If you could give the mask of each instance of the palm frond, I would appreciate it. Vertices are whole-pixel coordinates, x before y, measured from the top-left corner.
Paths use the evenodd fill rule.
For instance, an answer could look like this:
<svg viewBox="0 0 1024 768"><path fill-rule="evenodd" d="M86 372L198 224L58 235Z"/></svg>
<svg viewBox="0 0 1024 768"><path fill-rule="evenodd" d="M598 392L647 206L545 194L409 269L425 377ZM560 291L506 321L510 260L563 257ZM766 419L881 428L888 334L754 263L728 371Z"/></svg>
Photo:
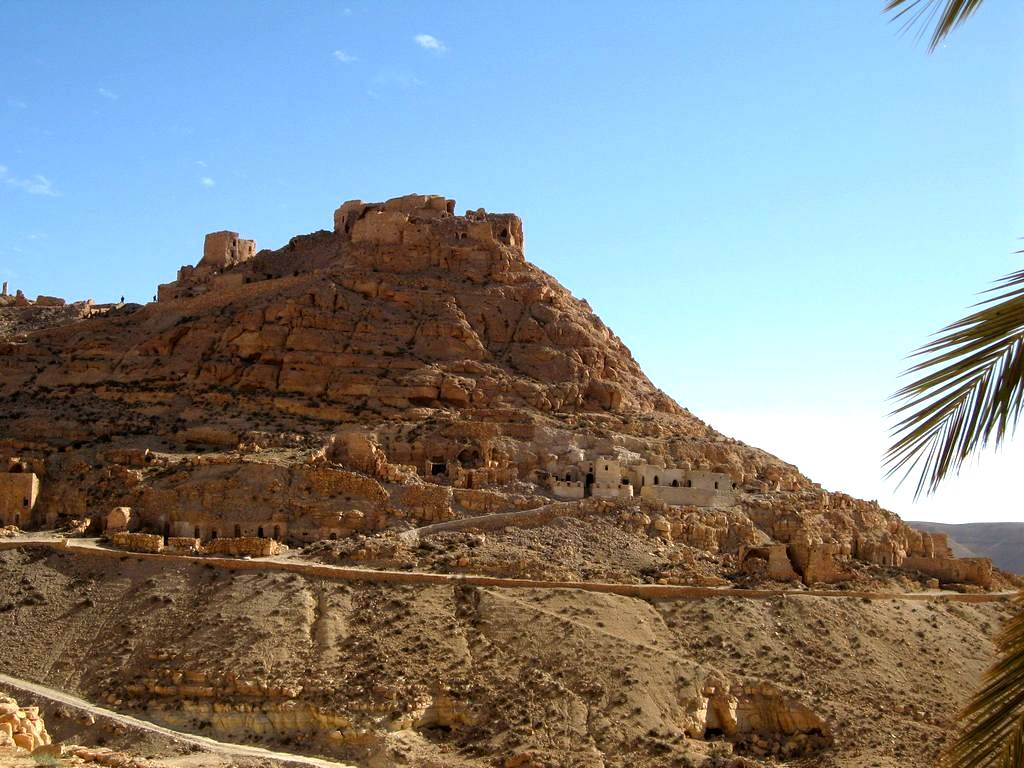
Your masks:
<svg viewBox="0 0 1024 768"><path fill-rule="evenodd" d="M935 339L914 352L911 358L926 358L903 373L920 376L892 396L900 404L890 415L899 419L891 432L894 441L884 458L888 478L900 474L900 484L914 472L920 472L914 497L933 492L946 476L957 473L970 454L992 442L997 447L1013 432L1024 406L1024 270L1003 277L988 293L992 295L975 306L976 311L940 331Z"/></svg>
<svg viewBox="0 0 1024 768"><path fill-rule="evenodd" d="M901 31L907 31L916 27L921 35L934 24L928 51L934 51L947 35L973 14L982 4L983 0L887 0L884 13L893 13L892 19L901 21Z"/></svg>
<svg viewBox="0 0 1024 768"><path fill-rule="evenodd" d="M965 727L944 757L944 765L957 768L1024 768L1024 591L1018 598L1022 608L1007 624L996 641L1000 656L986 674L983 685L961 715Z"/></svg>

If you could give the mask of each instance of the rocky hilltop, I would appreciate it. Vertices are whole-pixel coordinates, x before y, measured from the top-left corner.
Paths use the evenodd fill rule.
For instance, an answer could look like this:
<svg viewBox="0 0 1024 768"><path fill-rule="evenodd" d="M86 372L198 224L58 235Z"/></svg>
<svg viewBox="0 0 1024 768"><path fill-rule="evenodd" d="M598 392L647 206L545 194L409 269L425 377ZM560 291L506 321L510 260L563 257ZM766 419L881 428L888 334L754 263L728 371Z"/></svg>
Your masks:
<svg viewBox="0 0 1024 768"><path fill-rule="evenodd" d="M414 195L378 203L346 202L335 212L333 229L296 237L280 250L261 250L232 230L210 233L198 264L183 266L150 304L102 306L4 296L0 310L0 522L0 567L21 577L0 582L0 631L0 664L14 675L71 690L182 730L327 754L366 765L467 766L753 766L775 757L808 766L930 766L964 692L963 675L977 675L993 652L988 637L1005 610L997 595L964 595L965 602L931 601L938 586L977 593L1011 583L984 558L954 558L944 535L917 531L877 504L820 488L791 464L715 431L652 384L620 340L584 302L525 259L522 223L516 215L456 210L446 197ZM26 541L18 531L36 527L105 538L70 547ZM933 639L961 661L940 667L928 650Z"/></svg>
<svg viewBox="0 0 1024 768"><path fill-rule="evenodd" d="M110 508L131 507L136 526L177 537L262 536L306 542L487 512L527 509L558 500L585 513L620 515L633 528L724 556L752 556L750 567L810 582L848 579L854 561L918 570L945 581L989 585L992 569L980 560L953 561L942 537L913 530L876 505L821 490L790 464L714 431L652 384L621 341L584 302L524 258L522 221L516 216L477 210L455 215L454 200L413 194L381 203L346 202L334 214L334 229L296 237L280 250L256 252L255 243L228 231L209 234L201 261L158 289L158 302L124 307L12 336L0 344L0 448L11 466L39 476L39 492L30 509L10 500L3 523L55 525L66 519L89 519L100 530Z"/></svg>

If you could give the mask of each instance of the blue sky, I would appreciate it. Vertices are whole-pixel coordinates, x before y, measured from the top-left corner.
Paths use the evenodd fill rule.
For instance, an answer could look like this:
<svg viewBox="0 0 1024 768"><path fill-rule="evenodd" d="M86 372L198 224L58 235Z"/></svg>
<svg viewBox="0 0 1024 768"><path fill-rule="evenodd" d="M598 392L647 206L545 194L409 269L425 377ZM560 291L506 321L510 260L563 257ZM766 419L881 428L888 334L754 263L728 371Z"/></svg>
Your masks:
<svg viewBox="0 0 1024 768"><path fill-rule="evenodd" d="M234 228L264 247L281 247L292 235L330 227L332 210L346 198L376 200L413 192L446 194L464 208L518 212L525 222L527 256L589 302L626 343L656 383L718 428L787 457L827 486L879 498L902 514L940 519L1024 519L998 458L984 464L952 491L915 508L878 477L884 413L905 354L961 311L994 278L1020 266L1017 237L1024 234L1022 108L1024 6L1010 0L991 0L935 54L881 15L881 2L743 2L599 3L345 3L35 2L7 0L0 8L0 277L26 293L145 301L183 265L198 260L205 231Z"/></svg>

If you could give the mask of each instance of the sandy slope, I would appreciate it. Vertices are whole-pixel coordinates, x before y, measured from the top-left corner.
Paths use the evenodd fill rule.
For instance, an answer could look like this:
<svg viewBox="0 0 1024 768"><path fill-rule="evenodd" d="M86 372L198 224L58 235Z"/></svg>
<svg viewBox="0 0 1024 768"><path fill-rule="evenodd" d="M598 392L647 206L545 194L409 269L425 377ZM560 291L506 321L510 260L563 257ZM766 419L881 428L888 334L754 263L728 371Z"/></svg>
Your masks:
<svg viewBox="0 0 1024 768"><path fill-rule="evenodd" d="M770 680L824 717L835 731L837 746L802 763L823 766L931 766L955 713L993 653L990 639L1007 606L806 597L747 602L729 597L687 603L661 602L568 590L506 590L467 586L396 586L338 583L286 573L228 572L199 565L142 561L128 554L116 562L36 551L0 552L0 571L19 574L0 585L0 665L11 674L100 701L117 698L115 708L227 741L251 739L253 734L232 732L232 722L182 712L182 697L132 693L130 687L167 669L270 680L275 685L301 687L294 704L344 715L374 737L330 748L308 727L265 729L259 738L287 750L319 752L363 765L493 765L493 760L530 753L543 765L630 766L684 765L707 751L708 744L684 739L678 729L694 685L714 668L733 680ZM386 726L425 698L444 714L389 733Z"/></svg>

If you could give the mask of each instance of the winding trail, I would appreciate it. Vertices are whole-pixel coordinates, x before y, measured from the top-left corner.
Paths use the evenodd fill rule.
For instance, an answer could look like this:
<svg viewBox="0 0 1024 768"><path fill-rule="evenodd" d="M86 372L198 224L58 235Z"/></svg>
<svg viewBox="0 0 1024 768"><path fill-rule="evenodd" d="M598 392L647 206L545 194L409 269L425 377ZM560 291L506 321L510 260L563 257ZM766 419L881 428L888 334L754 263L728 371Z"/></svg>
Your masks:
<svg viewBox="0 0 1024 768"><path fill-rule="evenodd" d="M168 563L204 565L233 571L281 571L330 580L412 585L465 585L510 589L550 589L589 591L652 600L701 600L713 598L731 598L752 600L813 598L960 602L967 603L984 603L1008 601L1017 596L1017 592L963 593L944 591L904 592L871 592L847 590L740 589L728 587L698 587L677 585L538 580L495 577L473 574L451 574L416 571L381 570L332 565L298 560L292 556L246 560L230 557L137 552L100 546L97 539L65 539L18 537L0 542L0 549L45 548L61 553L118 559L131 558Z"/></svg>
<svg viewBox="0 0 1024 768"><path fill-rule="evenodd" d="M141 719L106 709L64 692L35 683L22 680L0 673L0 685L15 692L23 692L48 701L66 706L134 728L162 735L178 741L194 744L212 752L239 757L246 757L275 760L284 765L309 766L316 768L355 768L348 764L320 758L270 750L258 747L217 741L211 738L185 732L176 731Z"/></svg>

